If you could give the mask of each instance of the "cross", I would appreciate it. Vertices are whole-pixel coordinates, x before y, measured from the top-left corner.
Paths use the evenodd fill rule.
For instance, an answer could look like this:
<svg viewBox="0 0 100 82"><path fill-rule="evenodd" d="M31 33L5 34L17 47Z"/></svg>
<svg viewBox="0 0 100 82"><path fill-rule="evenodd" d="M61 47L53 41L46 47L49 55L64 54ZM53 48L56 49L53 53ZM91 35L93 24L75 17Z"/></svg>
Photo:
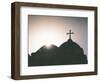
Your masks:
<svg viewBox="0 0 100 82"><path fill-rule="evenodd" d="M70 29L68 34L67 32L68 35L69 33L69 39L71 39L71 34L74 34L74 31L73 33Z"/></svg>

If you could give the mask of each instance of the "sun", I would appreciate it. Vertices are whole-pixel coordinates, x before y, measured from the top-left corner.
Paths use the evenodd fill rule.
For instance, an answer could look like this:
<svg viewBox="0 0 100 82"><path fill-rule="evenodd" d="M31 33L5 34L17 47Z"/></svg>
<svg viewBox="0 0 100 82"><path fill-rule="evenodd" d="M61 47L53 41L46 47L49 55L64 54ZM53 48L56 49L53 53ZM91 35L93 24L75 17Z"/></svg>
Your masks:
<svg viewBox="0 0 100 82"><path fill-rule="evenodd" d="M46 44L45 46L48 48L52 47L51 46L51 44Z"/></svg>
<svg viewBox="0 0 100 82"><path fill-rule="evenodd" d="M31 37L30 43L32 44L28 47L32 47L30 48L31 50L29 51L34 52L35 52L43 46L45 45L47 48L50 48L52 44L56 45L56 47L59 43L60 42L59 38L60 40L59 35L60 37L58 30L54 28L56 27L52 28L54 27L52 27L45 27L45 29L41 29L37 31L38 32L33 35L29 37ZM43 28L42 26L41 28ZM33 37L34 37L34 38L33 39ZM37 44L36 45L36 43L37 43ZM35 48L32 48L33 47Z"/></svg>
<svg viewBox="0 0 100 82"><path fill-rule="evenodd" d="M45 45L48 49L49 47L50 49L51 45L56 45L57 47L61 45L60 44L64 41L65 41L65 37L64 39L65 36L63 35L67 34L65 32L65 28L63 24L55 21L56 22L52 22L52 21L48 23L49 22L45 23L47 22L43 23L41 20L40 24L33 25L35 24L30 25L29 34L29 53L35 52L39 49Z"/></svg>

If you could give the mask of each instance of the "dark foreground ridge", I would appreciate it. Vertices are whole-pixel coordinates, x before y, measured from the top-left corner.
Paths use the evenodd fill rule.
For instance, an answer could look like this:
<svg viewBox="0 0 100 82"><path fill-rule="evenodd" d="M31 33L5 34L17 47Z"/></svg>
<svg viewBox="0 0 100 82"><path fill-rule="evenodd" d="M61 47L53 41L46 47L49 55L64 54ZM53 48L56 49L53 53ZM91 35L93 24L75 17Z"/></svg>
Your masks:
<svg viewBox="0 0 100 82"><path fill-rule="evenodd" d="M71 40L73 39L69 39L68 41L64 43L59 47L55 46L56 45L51 45L49 48L45 46L41 47L37 52L33 53L30 54L32 55L28 55L28 66L38 66L53 65L64 65L79 64L87 64L87 58L85 54L84 53L83 48L82 48L76 43Z"/></svg>

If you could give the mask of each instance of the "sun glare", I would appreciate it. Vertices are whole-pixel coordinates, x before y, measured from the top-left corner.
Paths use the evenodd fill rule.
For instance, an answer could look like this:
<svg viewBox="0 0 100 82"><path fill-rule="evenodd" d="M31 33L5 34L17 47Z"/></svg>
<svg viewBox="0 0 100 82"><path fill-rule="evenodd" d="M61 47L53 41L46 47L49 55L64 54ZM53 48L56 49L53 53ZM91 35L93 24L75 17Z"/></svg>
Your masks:
<svg viewBox="0 0 100 82"><path fill-rule="evenodd" d="M60 38L59 30L56 29L58 28L52 27L40 27L44 29L39 29L33 36L29 36L31 37L30 43L32 44L29 46L31 50L29 51L33 52L31 51L35 52L40 48L45 45L47 48L50 48L52 44L56 45L57 47L59 43L60 44L59 42L62 42L58 39L60 39L59 36ZM33 37L35 38L32 38ZM37 43L39 44L36 44ZM32 48L33 47L35 48Z"/></svg>
<svg viewBox="0 0 100 82"><path fill-rule="evenodd" d="M46 44L45 46L48 48L52 47L51 46L51 44Z"/></svg>
<svg viewBox="0 0 100 82"><path fill-rule="evenodd" d="M46 29L40 32L40 36L44 43L45 42L44 46L45 45L48 46L49 48L51 44L55 43L56 38L57 40L57 36L58 36L56 31L52 29Z"/></svg>

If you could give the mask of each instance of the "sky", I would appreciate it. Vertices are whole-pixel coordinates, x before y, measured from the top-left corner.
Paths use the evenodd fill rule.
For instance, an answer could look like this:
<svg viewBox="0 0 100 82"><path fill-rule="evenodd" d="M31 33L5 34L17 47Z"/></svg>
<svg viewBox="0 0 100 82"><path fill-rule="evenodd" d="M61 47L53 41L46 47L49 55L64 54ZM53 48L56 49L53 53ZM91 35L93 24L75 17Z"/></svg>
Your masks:
<svg viewBox="0 0 100 82"><path fill-rule="evenodd" d="M82 47L84 51L84 52L87 56L88 38L87 36L88 32L87 34L88 30L88 18L84 17L74 17L56 16L36 15L28 15L28 24L29 34L28 32L29 36L28 34L29 39L28 44L29 48L30 49L28 50L30 55L32 52L36 52L39 49L44 45L48 46L49 48L50 44L53 44L59 47L62 43L66 42L69 38L69 35L65 34L69 32L69 30L73 30L71 31L74 32L74 33L71 38L73 41L80 45L80 47Z"/></svg>

